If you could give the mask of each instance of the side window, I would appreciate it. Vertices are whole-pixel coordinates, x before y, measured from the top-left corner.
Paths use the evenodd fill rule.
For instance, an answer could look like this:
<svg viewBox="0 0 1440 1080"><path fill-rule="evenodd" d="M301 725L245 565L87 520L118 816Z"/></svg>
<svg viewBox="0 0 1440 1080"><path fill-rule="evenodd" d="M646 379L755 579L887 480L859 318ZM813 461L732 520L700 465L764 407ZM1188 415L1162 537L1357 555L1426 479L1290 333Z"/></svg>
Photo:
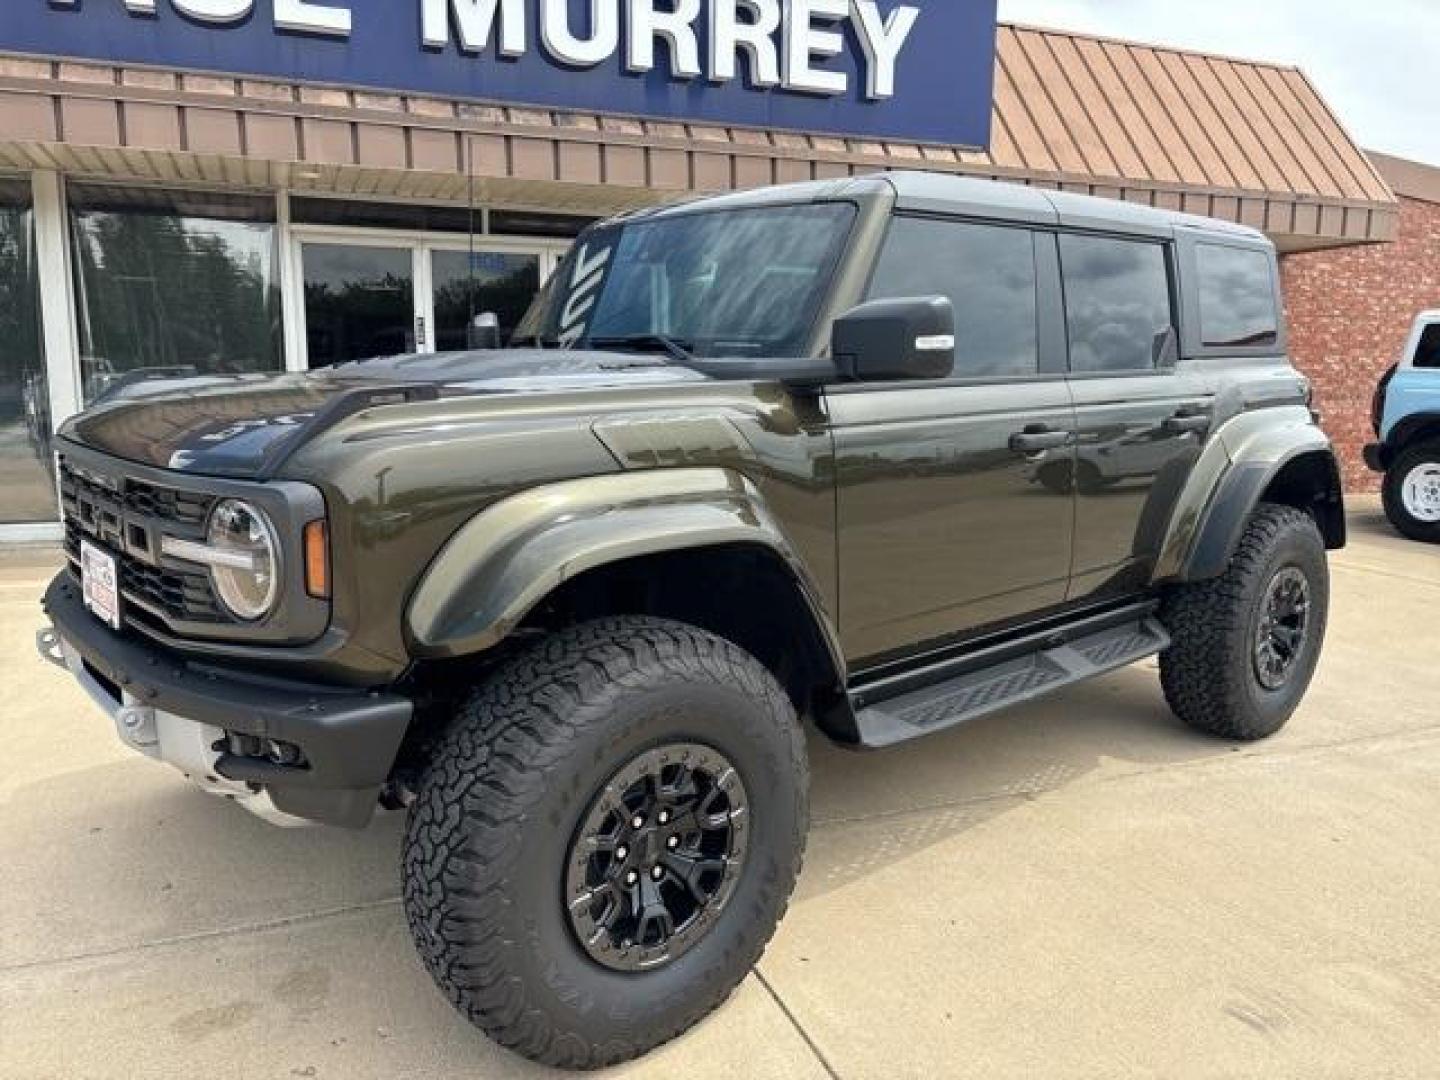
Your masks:
<svg viewBox="0 0 1440 1080"><path fill-rule="evenodd" d="M1430 325L1423 331L1414 359L1414 367L1426 369L1440 369L1440 323Z"/></svg>
<svg viewBox="0 0 1440 1080"><path fill-rule="evenodd" d="M1078 373L1153 371L1174 327L1168 263L1164 247L1157 243L1061 234L1060 245L1069 338L1071 370Z"/></svg>
<svg viewBox="0 0 1440 1080"><path fill-rule="evenodd" d="M1201 332L1203 346L1219 348L1274 346L1279 340L1279 313L1276 305L1271 260L1263 251L1200 243L1196 248Z"/></svg>
<svg viewBox="0 0 1440 1080"><path fill-rule="evenodd" d="M954 305L957 343L954 377L1031 376L1038 372L1037 277L1033 234L1023 229L898 216L892 223L872 280L868 298L879 299L940 295L948 296Z"/></svg>

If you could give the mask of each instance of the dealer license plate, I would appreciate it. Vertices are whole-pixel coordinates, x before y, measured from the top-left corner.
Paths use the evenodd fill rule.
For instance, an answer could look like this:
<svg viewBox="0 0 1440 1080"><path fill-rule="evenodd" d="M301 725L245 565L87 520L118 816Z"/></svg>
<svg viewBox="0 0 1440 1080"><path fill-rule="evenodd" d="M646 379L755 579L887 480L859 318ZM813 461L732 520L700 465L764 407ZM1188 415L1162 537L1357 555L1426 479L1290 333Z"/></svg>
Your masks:
<svg viewBox="0 0 1440 1080"><path fill-rule="evenodd" d="M117 563L115 557L99 547L87 541L81 541L81 571L84 602L91 612L114 629L120 629L120 601Z"/></svg>

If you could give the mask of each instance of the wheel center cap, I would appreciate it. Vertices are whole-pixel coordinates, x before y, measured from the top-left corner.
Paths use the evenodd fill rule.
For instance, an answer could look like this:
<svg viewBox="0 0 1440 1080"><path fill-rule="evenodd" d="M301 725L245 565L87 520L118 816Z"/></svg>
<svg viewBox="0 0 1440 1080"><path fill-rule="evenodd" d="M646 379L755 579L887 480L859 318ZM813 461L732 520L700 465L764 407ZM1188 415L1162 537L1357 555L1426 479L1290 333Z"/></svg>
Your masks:
<svg viewBox="0 0 1440 1080"><path fill-rule="evenodd" d="M572 928L581 946L598 964L619 971L649 970L667 964L696 945L711 929L733 892L744 866L750 810L748 792L736 769L720 752L700 744L674 744L643 752L615 774L594 798L572 840L565 873L566 902Z"/></svg>
<svg viewBox="0 0 1440 1080"><path fill-rule="evenodd" d="M1253 653L1255 674L1261 685L1272 692L1282 689L1289 681L1305 649L1309 636L1311 596L1309 581L1301 570L1294 566L1283 568L1277 572L1264 592L1257 620Z"/></svg>

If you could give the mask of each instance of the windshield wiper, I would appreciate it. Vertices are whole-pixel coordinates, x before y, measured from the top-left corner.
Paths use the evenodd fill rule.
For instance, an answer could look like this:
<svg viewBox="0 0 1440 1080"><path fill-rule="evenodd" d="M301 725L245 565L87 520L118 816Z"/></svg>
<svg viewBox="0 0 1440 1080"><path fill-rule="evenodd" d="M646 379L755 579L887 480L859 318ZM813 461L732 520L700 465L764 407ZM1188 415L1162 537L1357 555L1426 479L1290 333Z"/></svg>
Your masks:
<svg viewBox="0 0 1440 1080"><path fill-rule="evenodd" d="M683 364L692 363L695 359L692 343L660 333L648 333L622 336L609 336L593 337L587 340L590 346L602 349L611 348L630 349L640 351L653 351L658 348L662 350L672 359Z"/></svg>

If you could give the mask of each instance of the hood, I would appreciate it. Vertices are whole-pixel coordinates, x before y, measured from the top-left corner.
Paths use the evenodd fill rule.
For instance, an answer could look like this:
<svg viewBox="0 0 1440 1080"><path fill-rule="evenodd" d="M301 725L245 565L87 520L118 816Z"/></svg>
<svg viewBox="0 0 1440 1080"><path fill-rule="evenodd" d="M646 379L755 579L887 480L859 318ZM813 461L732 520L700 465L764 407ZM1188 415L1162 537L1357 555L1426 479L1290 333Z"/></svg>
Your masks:
<svg viewBox="0 0 1440 1080"><path fill-rule="evenodd" d="M304 374L209 376L143 381L122 386L64 425L60 433L64 439L144 465L219 476L257 477L316 430L362 408L410 400L468 395L540 393L654 383L706 381L707 376L654 356L619 353L520 349L406 356L354 363Z"/></svg>

